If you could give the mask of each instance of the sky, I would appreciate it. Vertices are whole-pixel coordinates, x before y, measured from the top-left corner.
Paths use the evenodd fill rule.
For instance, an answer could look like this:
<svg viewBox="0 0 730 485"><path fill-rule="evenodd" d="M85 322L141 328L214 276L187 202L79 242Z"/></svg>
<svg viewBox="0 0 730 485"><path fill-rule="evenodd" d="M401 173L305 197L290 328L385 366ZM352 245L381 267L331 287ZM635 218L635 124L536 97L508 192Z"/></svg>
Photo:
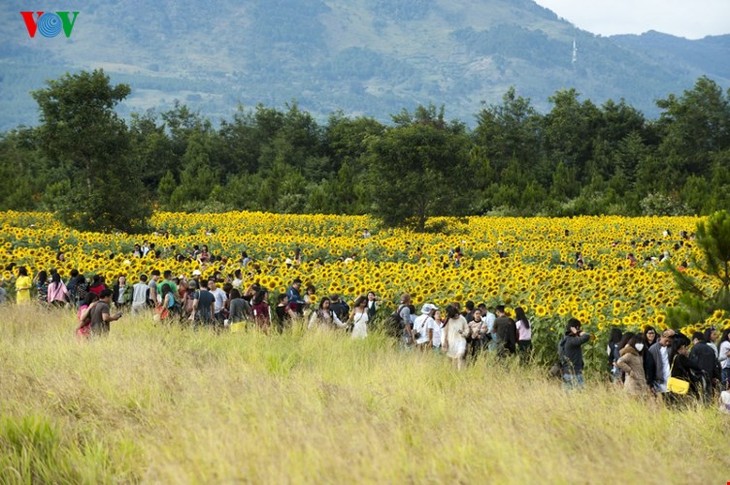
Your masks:
<svg viewBox="0 0 730 485"><path fill-rule="evenodd" d="M539 4L551 10L580 29L605 36L617 34L640 34L651 30L691 39L697 39L710 35L730 34L730 0L534 0Z"/></svg>

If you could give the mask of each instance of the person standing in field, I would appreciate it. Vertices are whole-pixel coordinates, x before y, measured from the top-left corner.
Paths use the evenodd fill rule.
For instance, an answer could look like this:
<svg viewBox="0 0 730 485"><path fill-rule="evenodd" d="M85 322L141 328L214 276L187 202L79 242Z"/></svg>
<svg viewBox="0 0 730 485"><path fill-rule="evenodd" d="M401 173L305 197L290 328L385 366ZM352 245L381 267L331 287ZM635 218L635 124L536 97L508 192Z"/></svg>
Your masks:
<svg viewBox="0 0 730 485"><path fill-rule="evenodd" d="M262 287L257 293L252 300L252 309L254 321L261 330L268 334L272 320L270 308L268 301L268 291Z"/></svg>
<svg viewBox="0 0 730 485"><path fill-rule="evenodd" d="M195 292L193 297L194 299L192 312L189 318L194 324L211 325L215 322L214 312L215 297L209 292L205 282L201 282L200 290Z"/></svg>
<svg viewBox="0 0 730 485"><path fill-rule="evenodd" d="M331 329L340 328L344 328L347 326L339 320L335 312L330 309L330 299L324 296L320 301L318 309L311 314L308 326L309 329L320 328L326 328Z"/></svg>
<svg viewBox="0 0 730 485"><path fill-rule="evenodd" d="M77 299L76 296L77 295L76 290L76 285L79 279L79 273L77 269L72 269L70 273L70 277L65 284L69 294L69 300L75 307Z"/></svg>
<svg viewBox="0 0 730 485"><path fill-rule="evenodd" d="M288 302L290 311L294 312L294 316L303 316L308 322L308 320L312 313L316 308L316 287L311 283L306 285L304 294L302 298L304 302L303 306L301 313L297 313L295 308L291 304L291 302Z"/></svg>
<svg viewBox="0 0 730 485"><path fill-rule="evenodd" d="M76 330L76 334L78 338L88 338L91 334L91 328L90 326L91 322L90 313L93 308L98 302L98 296L92 293L87 293L83 301L80 302L77 315L78 326Z"/></svg>
<svg viewBox="0 0 730 485"><path fill-rule="evenodd" d="M367 303L368 314L369 320L373 320L377 314L378 304L378 299L376 295L373 291L369 291L367 297L368 300Z"/></svg>
<svg viewBox="0 0 730 485"><path fill-rule="evenodd" d="M705 335L701 332L695 332L692 338L693 346L690 352L689 357L702 371L704 378L703 382L704 386L703 390L706 398L712 398L715 383L719 383L720 379L720 369L718 360L715 351L708 344L705 340Z"/></svg>
<svg viewBox="0 0 730 485"><path fill-rule="evenodd" d="M730 389L730 328L724 330L721 337L718 351L721 368L721 376L722 388L726 390Z"/></svg>
<svg viewBox="0 0 730 485"><path fill-rule="evenodd" d="M306 303L302 297L300 290L302 282L300 278L295 278L290 286L287 290L287 296L289 300L289 304L291 309L299 316L303 316L304 312L304 308Z"/></svg>
<svg viewBox="0 0 730 485"><path fill-rule="evenodd" d="M417 317L414 323L414 331L415 343L418 348L422 350L430 349L432 346L433 336L435 321L433 317L438 307L429 303L423 305L421 311L421 315Z"/></svg>
<svg viewBox="0 0 730 485"><path fill-rule="evenodd" d="M231 323L235 323L240 322L244 320L246 316L246 301L242 297L239 290L235 288L233 288L230 293L229 302L229 319Z"/></svg>
<svg viewBox="0 0 730 485"><path fill-rule="evenodd" d="M446 351L449 358L451 358L457 369L462 369L464 362L467 348L466 336L469 331L468 325L465 318L461 315L456 307L452 305L448 305L445 309L447 321L442 334L443 338L442 345Z"/></svg>
<svg viewBox="0 0 730 485"><path fill-rule="evenodd" d="M133 285L132 298L132 313L138 313L144 310L147 304L149 290L149 286L147 282L147 276L144 274L140 274L139 282Z"/></svg>
<svg viewBox="0 0 730 485"><path fill-rule="evenodd" d="M485 304L480 304L482 312L482 315L485 321L487 329L486 340L487 347L489 351L494 352L497 350L497 338L494 327L494 322L496 321L496 317L494 307L490 305L488 308Z"/></svg>
<svg viewBox="0 0 730 485"><path fill-rule="evenodd" d="M27 305L30 301L30 290L33 285L33 282L28 275L28 271L25 266L20 266L18 269L18 276L15 280L15 302L19 305Z"/></svg>
<svg viewBox="0 0 730 485"><path fill-rule="evenodd" d="M655 366L654 377L654 385L653 390L658 393L666 393L668 381L671 374L669 356L670 347L675 334L674 330L668 329L663 332L661 336L649 349L654 361Z"/></svg>
<svg viewBox="0 0 730 485"><path fill-rule="evenodd" d="M703 393L702 380L695 379L694 375L702 373L702 368L689 358L689 339L681 335L673 339L669 356L670 366L670 376L690 383L689 393L695 397L699 398ZM681 401L686 397L671 393L670 397L676 401Z"/></svg>
<svg viewBox="0 0 730 485"><path fill-rule="evenodd" d="M110 313L110 306L112 298L112 290L105 288L100 292L98 302L90 312L90 321L91 333L94 335L105 335L109 333L110 329L110 323L119 320L123 314L120 311L113 315Z"/></svg>
<svg viewBox="0 0 730 485"><path fill-rule="evenodd" d="M716 342L719 335L717 330L714 326L705 330L704 335L704 339L708 346L714 351L716 358L719 358L719 351Z"/></svg>
<svg viewBox="0 0 730 485"><path fill-rule="evenodd" d="M80 273L76 281L75 286L75 295L74 302L77 308L86 300L86 297L89 293L89 283L84 274Z"/></svg>
<svg viewBox="0 0 730 485"><path fill-rule="evenodd" d="M475 359L482 350L486 339L487 328L485 320L482 317L480 309L476 309L466 315L465 318L467 320L469 328L468 349L468 354L471 359Z"/></svg>
<svg viewBox="0 0 730 485"><path fill-rule="evenodd" d="M100 275L96 274L97 275L93 275L91 284L90 285L88 291L97 295L100 296L102 291L106 288L104 277Z"/></svg>
<svg viewBox="0 0 730 485"><path fill-rule="evenodd" d="M281 332L285 329L291 326L292 321L297 315L289 306L288 297L284 292L277 295L277 303L275 310L277 317L279 331Z"/></svg>
<svg viewBox="0 0 730 485"><path fill-rule="evenodd" d="M175 300L174 295L171 288L169 284L165 283L162 286L161 296L162 300L155 310L156 315L158 315L160 321L169 320L173 316L173 312L175 304Z"/></svg>
<svg viewBox="0 0 730 485"><path fill-rule="evenodd" d="M209 293L213 296L215 300L214 305L214 317L218 324L221 325L223 324L225 317L224 312L225 304L227 300L227 296L223 290L217 287L215 278L210 278L208 281L208 289Z"/></svg>
<svg viewBox="0 0 730 485"><path fill-rule="evenodd" d="M501 356L514 355L516 352L517 328L514 320L507 315L503 305L498 305L496 308L496 319L494 325L494 331L497 337L497 355Z"/></svg>
<svg viewBox="0 0 730 485"><path fill-rule="evenodd" d="M584 365L582 346L590 340L591 336L582 330L581 322L575 318L571 318L566 325L566 332L559 345L561 354L562 371L564 387L566 390L575 389L580 389L584 387L583 369Z"/></svg>
<svg viewBox="0 0 730 485"><path fill-rule="evenodd" d="M173 281L172 276L172 270L165 270L163 274L163 280L157 282L157 295L161 295L162 291L162 284L169 284L170 288L173 293L173 295L177 295L179 292L178 285Z"/></svg>
<svg viewBox="0 0 730 485"><path fill-rule="evenodd" d="M410 347L414 342L413 327L413 321L411 315L411 298L408 293L404 293L401 297L400 304L397 311L401 321L401 328L403 345L406 347Z"/></svg>
<svg viewBox="0 0 730 485"><path fill-rule="evenodd" d="M361 295L356 299L352 313L350 317L353 326L352 331L352 339L367 338L367 325L369 320L368 309L367 305L368 301L367 297Z"/></svg>
<svg viewBox="0 0 730 485"><path fill-rule="evenodd" d="M519 306L515 308L515 313L517 333L517 345L520 354L525 357L529 357L532 345L531 338L532 331L529 320L526 315L523 308Z"/></svg>
<svg viewBox="0 0 730 485"><path fill-rule="evenodd" d="M649 389L644 371L643 359L643 355L646 351L642 333L639 333L632 336L624 347L619 350L619 357L615 363L617 367L625 373L625 378L623 388L629 395L640 396L649 394Z"/></svg>
<svg viewBox="0 0 730 485"><path fill-rule="evenodd" d="M150 274L149 282L148 286L149 288L147 304L152 309L156 308L158 301L158 288L157 284L160 277L160 270L153 270Z"/></svg>
<svg viewBox="0 0 730 485"><path fill-rule="evenodd" d="M69 293L58 272L53 272L51 278L52 282L48 285L47 298L47 302L52 305L58 307L62 307L69 302Z"/></svg>
<svg viewBox="0 0 730 485"><path fill-rule="evenodd" d="M442 316L440 310L436 310L433 316L434 324L432 338L432 349L437 352L441 351L443 331L445 324L443 321Z"/></svg>
<svg viewBox="0 0 730 485"><path fill-rule="evenodd" d="M117 279L112 288L113 293L112 298L115 307L119 310L121 310L126 307L129 302L130 291L126 280L126 276L122 275L117 278Z"/></svg>
<svg viewBox="0 0 730 485"><path fill-rule="evenodd" d="M620 357L620 352L623 347L618 345L622 342L623 336L622 330L617 327L613 327L609 334L609 340L607 346L608 367L612 383L613 382L617 382L620 377L620 369L616 366L616 362Z"/></svg>
<svg viewBox="0 0 730 485"><path fill-rule="evenodd" d="M348 318L350 313L350 309L346 302L342 300L338 294L334 293L330 295L330 308L337 316L341 321L346 321Z"/></svg>
<svg viewBox="0 0 730 485"><path fill-rule="evenodd" d="M44 304L47 303L48 283L48 278L47 273L44 269L37 274L35 281L36 293L36 297L38 301Z"/></svg>

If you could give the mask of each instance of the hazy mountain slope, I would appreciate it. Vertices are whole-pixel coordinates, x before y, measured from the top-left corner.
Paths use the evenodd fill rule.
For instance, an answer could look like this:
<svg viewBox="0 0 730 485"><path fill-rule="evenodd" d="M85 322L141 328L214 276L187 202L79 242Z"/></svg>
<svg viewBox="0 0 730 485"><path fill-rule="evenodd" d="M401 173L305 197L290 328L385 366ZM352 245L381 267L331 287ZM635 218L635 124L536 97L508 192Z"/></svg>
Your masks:
<svg viewBox="0 0 730 485"><path fill-rule="evenodd" d="M610 38L623 47L652 56L666 63L680 63L690 70L713 77L728 79L730 75L730 35L716 36L710 36L697 40L689 40L653 31L639 35L626 35L614 36Z"/></svg>
<svg viewBox="0 0 730 485"><path fill-rule="evenodd" d="M558 89L572 87L597 103L622 98L651 115L655 114L654 99L691 87L699 73L712 74L721 85L730 85L728 69L710 70L712 63L691 61L728 53L727 42L680 41L672 56L659 55L640 38L604 38L581 31L529 0L271 0L264 2L249 0L99 0L74 6L80 12L71 37L29 39L19 11L30 8L27 0L9 0L0 7L0 130L37 122L37 111L28 90L42 88L44 80L75 70L103 67L115 82L131 83L133 94L121 109L126 113L153 108L166 109L176 98L215 120L232 115L238 103L280 105L295 98L303 108L323 117L338 108L349 114L368 114L385 121L393 112L431 102L446 105L448 115L469 122L484 103L496 103L511 84L543 110L549 109L548 97ZM31 7L36 10L59 10L58 4L47 0ZM578 45L577 62L572 63L573 41Z"/></svg>

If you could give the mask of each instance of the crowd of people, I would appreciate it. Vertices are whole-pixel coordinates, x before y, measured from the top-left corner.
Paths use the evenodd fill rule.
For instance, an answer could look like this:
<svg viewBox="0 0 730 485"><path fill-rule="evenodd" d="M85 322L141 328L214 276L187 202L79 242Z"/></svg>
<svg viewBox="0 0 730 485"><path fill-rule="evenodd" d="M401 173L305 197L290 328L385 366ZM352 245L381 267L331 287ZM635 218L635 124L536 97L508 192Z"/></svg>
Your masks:
<svg viewBox="0 0 730 485"><path fill-rule="evenodd" d="M653 327L647 325L642 332L622 332L618 329L613 329L607 349L609 367L612 379L621 385L629 395L662 395L672 400L682 400L686 395L705 400L712 400L720 392L730 390L730 328L720 334L716 328L709 328L704 332L696 332L690 337L669 328L660 333Z"/></svg>
<svg viewBox="0 0 730 485"><path fill-rule="evenodd" d="M109 286L102 275L95 275L89 279L74 269L65 282L57 271L40 271L33 279L23 266L17 268L16 303L23 305L35 300L52 307L73 307L77 312L79 337L108 333L113 322L121 318L126 311L136 313L151 311L157 321L186 323L194 327L209 327L218 331L237 324L267 332L282 332L296 320L305 322L308 329L341 329L351 332L352 338L367 338L369 326L378 312L381 303L373 291L356 298L352 307L336 294L315 299L315 287L295 278L285 293L277 294L273 303L268 290L255 283L244 289L240 268L227 278L217 273L205 279L200 270L193 271L190 277L174 277L171 271L151 271L149 276L142 274L134 285L121 275ZM712 399L721 391L730 389L730 328L720 334L715 328L688 337L668 328L659 334L653 327L647 327L641 332L624 332L615 327L610 333L607 351L610 378L632 396L665 396L670 400L680 400L686 395L701 399ZM516 355L527 361L531 355L532 339L531 323L520 306L514 309L514 317L508 315L502 305L492 306L466 301L463 310L458 302L441 307L426 302L417 310L408 294L403 294L395 312L384 319L385 329L398 338L404 348L444 353L460 369L482 352L489 352L498 357ZM584 386L582 346L592 339L577 319L570 319L558 346L554 374L561 377L567 390ZM206 258L204 246L199 257ZM2 287L2 299L8 298Z"/></svg>

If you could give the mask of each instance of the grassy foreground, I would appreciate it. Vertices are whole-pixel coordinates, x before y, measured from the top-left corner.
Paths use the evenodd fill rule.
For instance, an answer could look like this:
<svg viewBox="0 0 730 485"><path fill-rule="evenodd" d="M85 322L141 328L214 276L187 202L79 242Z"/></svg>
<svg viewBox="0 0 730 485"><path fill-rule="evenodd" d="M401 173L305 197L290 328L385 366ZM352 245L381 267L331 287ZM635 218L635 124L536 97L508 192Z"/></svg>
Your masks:
<svg viewBox="0 0 730 485"><path fill-rule="evenodd" d="M639 483L723 483L730 479L730 456L727 452L730 419L713 408L667 409L657 403L634 401L606 385L590 383L586 391L567 395L538 370L500 366L486 360L457 373L441 355L399 352L385 339L374 334L365 341L351 341L347 336L296 332L271 338L257 333L214 334L154 326L151 319L125 317L113 326L110 338L79 344L73 336L74 318L69 314L5 306L0 329L0 483L90 483L119 482L214 483L238 481L263 483L364 481L379 482Z"/></svg>

